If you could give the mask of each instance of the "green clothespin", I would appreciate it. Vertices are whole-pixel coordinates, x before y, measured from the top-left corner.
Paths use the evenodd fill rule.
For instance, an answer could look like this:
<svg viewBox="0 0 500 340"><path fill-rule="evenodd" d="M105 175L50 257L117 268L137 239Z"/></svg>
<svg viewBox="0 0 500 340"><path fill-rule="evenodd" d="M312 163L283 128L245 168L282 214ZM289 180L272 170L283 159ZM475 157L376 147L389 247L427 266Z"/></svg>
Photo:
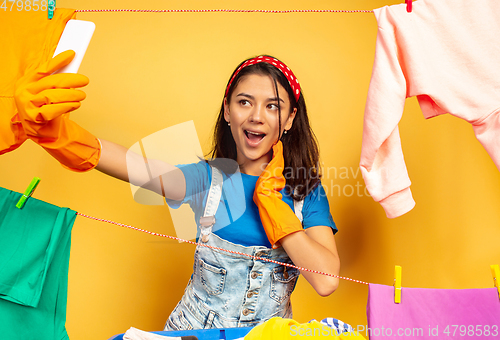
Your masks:
<svg viewBox="0 0 500 340"><path fill-rule="evenodd" d="M31 196L39 183L41 179L37 177L34 177L30 184L16 205L16 207L20 209L23 208L24 205L27 199L27 198L31 197Z"/></svg>
<svg viewBox="0 0 500 340"><path fill-rule="evenodd" d="M53 17L56 6L56 0L49 0L48 3L48 19L52 19Z"/></svg>

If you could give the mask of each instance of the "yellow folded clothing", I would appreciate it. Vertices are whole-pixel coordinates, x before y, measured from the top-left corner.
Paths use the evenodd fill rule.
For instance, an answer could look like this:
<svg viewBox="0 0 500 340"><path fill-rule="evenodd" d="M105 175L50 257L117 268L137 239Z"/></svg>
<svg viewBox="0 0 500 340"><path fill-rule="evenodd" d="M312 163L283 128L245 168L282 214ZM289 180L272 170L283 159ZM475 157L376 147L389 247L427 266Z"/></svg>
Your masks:
<svg viewBox="0 0 500 340"><path fill-rule="evenodd" d="M335 329L316 321L312 321L309 323L301 324L292 319L288 319L275 317L252 329L244 338L244 340L277 339L284 340L291 339L295 339L303 337L307 339L358 340L367 340L356 332L345 332L340 334L339 335Z"/></svg>

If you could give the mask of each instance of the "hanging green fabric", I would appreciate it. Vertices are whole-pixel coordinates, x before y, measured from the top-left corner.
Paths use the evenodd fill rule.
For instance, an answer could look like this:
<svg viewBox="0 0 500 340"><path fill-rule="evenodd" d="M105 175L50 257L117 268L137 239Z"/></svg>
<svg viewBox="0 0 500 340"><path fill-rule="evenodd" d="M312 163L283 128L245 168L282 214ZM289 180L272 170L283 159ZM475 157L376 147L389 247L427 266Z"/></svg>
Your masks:
<svg viewBox="0 0 500 340"><path fill-rule="evenodd" d="M61 208L30 197L21 210L15 206L22 194L5 189L0 187L0 338L7 340L58 340L69 339L65 328L69 261L71 242L71 232L76 216L76 212L67 208Z"/></svg>

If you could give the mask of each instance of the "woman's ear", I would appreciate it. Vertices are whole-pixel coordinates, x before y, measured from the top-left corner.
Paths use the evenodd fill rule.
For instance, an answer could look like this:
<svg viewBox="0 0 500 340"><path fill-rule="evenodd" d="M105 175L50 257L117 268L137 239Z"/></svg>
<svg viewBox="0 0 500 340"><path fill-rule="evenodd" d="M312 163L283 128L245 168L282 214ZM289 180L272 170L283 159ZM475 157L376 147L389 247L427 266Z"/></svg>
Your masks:
<svg viewBox="0 0 500 340"><path fill-rule="evenodd" d="M292 112L290 114L285 125L285 130L287 130L291 129L293 122L297 112L297 108L294 108Z"/></svg>
<svg viewBox="0 0 500 340"><path fill-rule="evenodd" d="M225 96L224 101L224 118L228 123L230 122L229 107L229 106L227 102L227 98Z"/></svg>

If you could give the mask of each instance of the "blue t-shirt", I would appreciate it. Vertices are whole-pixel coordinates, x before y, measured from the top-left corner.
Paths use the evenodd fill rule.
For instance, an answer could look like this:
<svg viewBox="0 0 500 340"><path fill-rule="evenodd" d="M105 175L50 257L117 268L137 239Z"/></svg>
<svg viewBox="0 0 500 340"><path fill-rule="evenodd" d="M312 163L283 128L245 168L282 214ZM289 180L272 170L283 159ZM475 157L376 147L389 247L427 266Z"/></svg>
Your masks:
<svg viewBox="0 0 500 340"><path fill-rule="evenodd" d="M256 183L259 177L237 172L229 176L223 173L222 195L215 217L216 221L212 231L220 237L230 242L246 246L264 246L270 248L271 244L268 240L261 221L257 205L252 201ZM197 222L203 215L211 182L212 170L208 163L202 162L178 166L184 174L186 182L186 194L183 200L179 201L165 199L171 208L178 208L181 204L188 203L193 211ZM302 224L304 229L315 226L328 226L336 233L337 229L331 215L326 194L322 185L318 185L305 197L302 212L303 219ZM294 210L293 199L282 190L282 200Z"/></svg>

